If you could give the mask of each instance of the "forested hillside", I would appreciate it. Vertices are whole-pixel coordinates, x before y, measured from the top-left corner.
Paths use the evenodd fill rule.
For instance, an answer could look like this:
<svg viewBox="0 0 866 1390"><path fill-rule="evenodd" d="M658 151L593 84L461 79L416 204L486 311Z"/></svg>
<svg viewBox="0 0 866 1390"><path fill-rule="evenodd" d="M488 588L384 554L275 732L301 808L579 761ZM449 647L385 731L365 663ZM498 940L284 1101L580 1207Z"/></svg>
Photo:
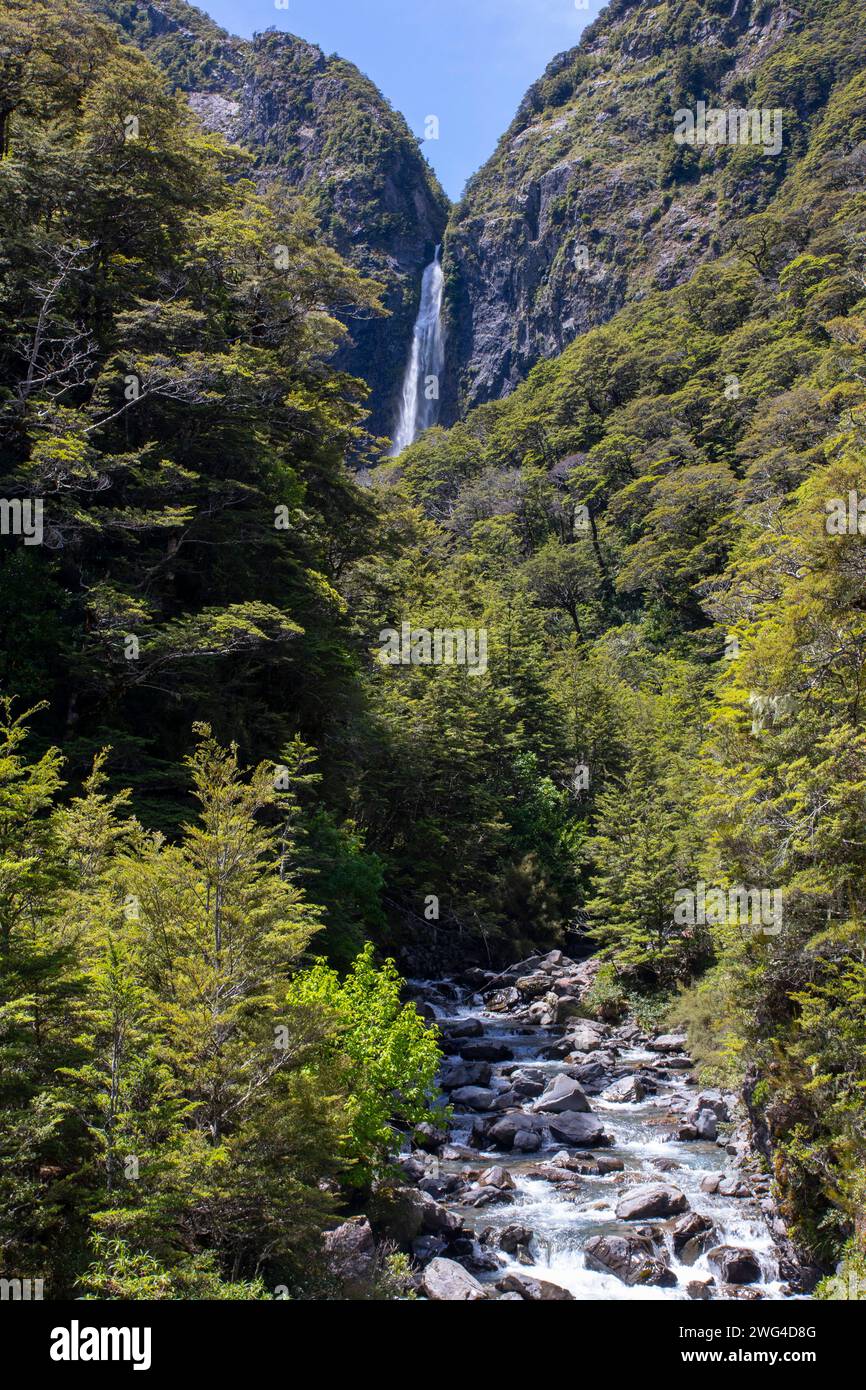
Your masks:
<svg viewBox="0 0 866 1390"><path fill-rule="evenodd" d="M514 389L537 361L552 357L592 327L649 292L685 283L698 267L731 249L743 219L770 208L791 209L787 183L803 161L810 162L838 127L839 110L862 112L859 95L866 52L861 0L665 0L612 0L583 34L579 46L557 56L527 94L490 160L473 176L449 223L445 257L450 349L443 418ZM760 144L676 144L671 137L674 114L701 101L709 108L759 110L781 116L783 136L777 143L769 123L768 157ZM856 127L845 136L856 144Z"/></svg>
<svg viewBox="0 0 866 1390"><path fill-rule="evenodd" d="M778 204L732 228L732 250L673 290L649 294L533 373L506 401L478 407L450 431L430 431L385 472L447 540L450 573L498 632L525 623L544 643L531 665L559 712L537 718L537 692L519 691L523 730L537 729L533 752L568 798L568 832L540 844L520 868L536 921L555 881L553 842L580 871L579 897L608 962L596 986L600 1001L618 1008L630 992L682 990L672 1017L690 1025L709 1079L744 1081L789 1222L812 1256L827 1261L862 1224L864 1151L863 796L863 541L856 508L866 486L863 434L866 260L862 78L840 90ZM675 922L677 891L699 884L780 891L785 906L782 930L754 933L724 911L702 924ZM565 792L574 765L588 767L588 790Z"/></svg>
<svg viewBox="0 0 866 1390"><path fill-rule="evenodd" d="M391 436L418 302L422 270L443 238L449 203L404 119L354 65L290 34L266 26L249 42L231 36L186 0L86 0L89 8L114 26L167 75L171 88L185 94L202 125L250 151L249 174L261 189L271 185L304 192L317 217L323 238L354 268L382 285L382 310L337 303L334 312L350 331L338 349L336 365L364 380L369 388L370 429L380 435Z"/></svg>
<svg viewBox="0 0 866 1390"><path fill-rule="evenodd" d="M363 382L345 372L346 322L381 311L382 288L333 248L331 206L288 178L261 178L261 157L202 127L181 91L212 72L209 30L192 32L194 75L148 30L152 61L77 0L60 13L42 0L2 0L0 11L0 640L0 1261L3 1273L46 1278L53 1298L327 1298L344 1296L323 1256L322 1234L340 1215L369 1213L380 1242L358 1297L403 1298L415 1287L406 1252L425 1259L451 1219L424 1188L414 1247L394 1209L394 1148L440 1149L439 1033L408 1003L400 976L455 971L469 985L550 947L602 961L578 1007L588 1019L687 1028L702 1082L743 1092L774 1197L802 1257L821 1273L864 1270L864 863L866 586L859 504L866 491L866 135L862 77L840 58L837 28L811 29L810 65L828 34L826 92L800 128L781 89L799 148L763 212L744 199L713 242L666 287L647 288L496 399L381 464ZM436 630L484 634L483 661L434 663L423 645ZM743 924L730 893L767 893L774 915ZM383 662L384 635L406 628L414 658ZM715 908L681 916L683 893ZM694 33L683 28L678 51L687 68Z"/></svg>

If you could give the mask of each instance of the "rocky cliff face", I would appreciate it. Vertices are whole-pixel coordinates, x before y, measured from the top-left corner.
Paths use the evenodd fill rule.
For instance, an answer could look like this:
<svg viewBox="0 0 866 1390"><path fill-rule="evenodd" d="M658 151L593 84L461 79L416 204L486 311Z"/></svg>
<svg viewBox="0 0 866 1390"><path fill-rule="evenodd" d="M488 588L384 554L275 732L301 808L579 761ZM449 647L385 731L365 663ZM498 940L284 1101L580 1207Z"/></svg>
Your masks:
<svg viewBox="0 0 866 1390"><path fill-rule="evenodd" d="M270 30L248 42L230 36L200 11L180 0L89 0L92 8L123 30L185 93L203 124L252 151L261 183L276 179L304 192L318 215L326 238L355 267L384 284L388 318L346 319L352 340L341 353L338 365L370 385L370 428L381 434L391 433L420 294L422 272L443 236L449 204L405 122L360 70L287 33Z"/></svg>
<svg viewBox="0 0 866 1390"><path fill-rule="evenodd" d="M557 354L578 336L651 288L668 288L688 280L700 263L724 250L744 217L767 208L808 148L809 136L838 83L854 75L864 59L863 29L854 0L668 0L613 0L574 50L559 55L531 89L489 163L472 180L448 227L445 255L449 366L442 416L451 421L473 405L509 393L537 361ZM703 100L709 107L783 109L783 149L771 156L755 145L690 147L674 142L674 114Z"/></svg>

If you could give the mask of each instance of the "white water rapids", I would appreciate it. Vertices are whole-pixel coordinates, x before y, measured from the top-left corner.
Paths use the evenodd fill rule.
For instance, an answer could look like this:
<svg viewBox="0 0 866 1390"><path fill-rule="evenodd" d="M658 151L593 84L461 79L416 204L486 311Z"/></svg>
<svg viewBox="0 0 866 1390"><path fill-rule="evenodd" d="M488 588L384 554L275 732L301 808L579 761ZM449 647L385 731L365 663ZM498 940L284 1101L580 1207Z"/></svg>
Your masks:
<svg viewBox="0 0 866 1390"><path fill-rule="evenodd" d="M780 1274L778 1253L758 1200L723 1196L701 1189L701 1179L727 1166L725 1147L706 1141L679 1142L671 1137L671 1104L677 1097L690 1098L698 1091L693 1078L661 1072L657 1091L639 1102L617 1103L592 1096L592 1107L615 1142L605 1151L622 1159L625 1171L582 1177L578 1191L568 1191L532 1172L563 1145L549 1140L537 1154L509 1153L485 1146L469 1155L474 1114L456 1107L449 1142L460 1147L440 1164L443 1173L466 1173L495 1163L508 1168L515 1183L512 1203L473 1210L446 1196L445 1201L479 1237L488 1228L496 1246L497 1231L515 1222L532 1230L531 1266L509 1255L500 1274L513 1271L553 1282L581 1300L628 1300L687 1299L689 1281L709 1279L713 1271L703 1250L684 1263L677 1254L666 1222L658 1228L667 1248L665 1260L678 1281L675 1287L628 1286L613 1275L591 1269L582 1252L589 1237L622 1234L624 1224L616 1218L615 1206L633 1183L674 1184L687 1198L690 1209L713 1220L712 1244L748 1248L760 1263L760 1283L751 1287L766 1300L791 1296ZM545 1044L551 1041L550 1030L487 1012L477 995L472 1004L436 1009L437 1016L449 1018L473 1017L484 1024L484 1037L507 1045L514 1062L493 1065L494 1076L519 1064L552 1081L563 1068L563 1061L545 1059ZM636 1047L618 1048L618 1073L625 1074L660 1061L659 1056ZM666 1160L671 1173L659 1171L659 1160ZM481 1275L485 1281L499 1276Z"/></svg>
<svg viewBox="0 0 866 1390"><path fill-rule="evenodd" d="M444 362L444 337L441 318L444 278L440 260L440 247L436 246L434 259L424 270L420 305L403 384L400 408L391 451L392 458L399 454L438 419L439 391Z"/></svg>

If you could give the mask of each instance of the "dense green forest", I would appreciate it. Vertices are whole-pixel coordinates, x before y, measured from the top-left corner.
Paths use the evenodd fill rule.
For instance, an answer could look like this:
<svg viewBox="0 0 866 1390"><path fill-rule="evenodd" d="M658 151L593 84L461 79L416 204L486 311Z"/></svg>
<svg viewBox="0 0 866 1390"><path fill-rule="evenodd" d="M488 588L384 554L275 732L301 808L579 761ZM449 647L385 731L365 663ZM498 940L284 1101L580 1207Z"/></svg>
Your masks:
<svg viewBox="0 0 866 1390"><path fill-rule="evenodd" d="M333 366L347 314L381 314L381 286L347 265L320 234L314 207L276 181L256 185L248 153L203 130L160 72L76 0L61 13L42 0L3 0L0 12L0 439L4 517L40 498L42 544L5 532L0 545L0 1272L45 1277L54 1296L239 1299L336 1296L320 1257L322 1232L340 1215L386 1203L395 1138L436 1119L437 1036L403 994L400 974L507 965L541 948L602 956L587 1011L686 1026L705 1082L740 1089L769 1143L779 1207L800 1250L826 1274L840 1261L865 1275L866 870L866 570L859 498L866 498L866 137L862 74L844 74L770 209L738 220L716 258L674 288L643 293L518 385L385 463L365 426L366 386ZM402 626L486 631L486 669L381 662L379 634ZM696 885L779 894L784 914L771 931L747 931L730 911L685 924L675 917L677 894ZM400 1252L384 1256L368 1296L405 1297L409 1266Z"/></svg>

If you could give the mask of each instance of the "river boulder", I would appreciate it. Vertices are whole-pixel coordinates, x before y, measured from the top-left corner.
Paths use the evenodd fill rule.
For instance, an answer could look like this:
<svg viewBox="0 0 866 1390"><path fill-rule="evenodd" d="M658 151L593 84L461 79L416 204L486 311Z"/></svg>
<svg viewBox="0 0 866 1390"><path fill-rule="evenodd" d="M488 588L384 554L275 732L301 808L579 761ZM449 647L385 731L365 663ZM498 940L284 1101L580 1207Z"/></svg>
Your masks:
<svg viewBox="0 0 866 1390"><path fill-rule="evenodd" d="M687 1045L687 1037L682 1034L664 1034L650 1039L646 1045L648 1050L666 1054L686 1051Z"/></svg>
<svg viewBox="0 0 866 1390"><path fill-rule="evenodd" d="M525 997L533 998L547 993L550 987L549 977L543 973L520 976L515 982L515 988L519 994Z"/></svg>
<svg viewBox="0 0 866 1390"><path fill-rule="evenodd" d="M695 1128L700 1139L714 1142L718 1136L718 1122L715 1112L708 1107L700 1111L694 1122Z"/></svg>
<svg viewBox="0 0 866 1390"><path fill-rule="evenodd" d="M442 1090L451 1090L468 1086L487 1086L491 1079L491 1068L489 1063L483 1062L456 1062L443 1065L439 1077L439 1085Z"/></svg>
<svg viewBox="0 0 866 1390"><path fill-rule="evenodd" d="M612 1275L630 1287L638 1285L665 1287L674 1287L677 1283L676 1275L657 1254L651 1240L635 1233L628 1232L621 1235L591 1237L584 1247L585 1260L589 1267L603 1273Z"/></svg>
<svg viewBox="0 0 866 1390"><path fill-rule="evenodd" d="M636 1103L642 1101L647 1094L645 1086L639 1077L632 1075L620 1078L602 1092L600 1098L604 1101L615 1103Z"/></svg>
<svg viewBox="0 0 866 1390"><path fill-rule="evenodd" d="M568 1073L581 1083L585 1091L591 1094L597 1094L602 1092L611 1084L611 1078L609 1072L600 1060L594 1058L590 1061L585 1061L569 1067Z"/></svg>
<svg viewBox="0 0 866 1390"><path fill-rule="evenodd" d="M571 1111L550 1117L549 1126L552 1137L559 1142L573 1147L589 1147L609 1143L602 1121L596 1115Z"/></svg>
<svg viewBox="0 0 866 1390"><path fill-rule="evenodd" d="M465 1086L453 1090L451 1094L451 1103L459 1107L480 1111L488 1111L492 1109L498 1100L498 1092L492 1089L473 1086Z"/></svg>
<svg viewBox="0 0 866 1390"><path fill-rule="evenodd" d="M663 1185L648 1184L633 1189L621 1199L616 1208L617 1218L621 1220L633 1220L668 1217L687 1211L689 1204L686 1197L679 1189Z"/></svg>
<svg viewBox="0 0 866 1390"><path fill-rule="evenodd" d="M356 1217L345 1222L324 1236L325 1259L329 1269L347 1293L360 1293L364 1291L372 1278L376 1259L376 1248L372 1229L366 1217Z"/></svg>
<svg viewBox="0 0 866 1390"><path fill-rule="evenodd" d="M574 1295L567 1290L558 1285L523 1274L512 1272L497 1282L497 1288L504 1293L516 1293L524 1301L574 1301Z"/></svg>
<svg viewBox="0 0 866 1390"><path fill-rule="evenodd" d="M706 1216L694 1211L689 1211L678 1218L671 1227L671 1234L674 1251L685 1263L690 1263L710 1241L713 1235L713 1222Z"/></svg>
<svg viewBox="0 0 866 1390"><path fill-rule="evenodd" d="M544 1086L542 1082L534 1077L530 1071L520 1069L513 1072L510 1078L513 1094L521 1100L533 1099L538 1097L544 1092Z"/></svg>
<svg viewBox="0 0 866 1390"><path fill-rule="evenodd" d="M438 1020L438 1025L446 1040L451 1039L476 1038L483 1035L483 1025L477 1017L471 1017Z"/></svg>
<svg viewBox="0 0 866 1390"><path fill-rule="evenodd" d="M579 1082L567 1076L559 1075L542 1095L532 1103L531 1109L535 1113L589 1112L590 1106L586 1096Z"/></svg>
<svg viewBox="0 0 866 1390"><path fill-rule="evenodd" d="M759 1282L761 1278L761 1268L757 1257L750 1249L730 1246L718 1246L707 1252L707 1260L723 1283L733 1285L747 1285Z"/></svg>
<svg viewBox="0 0 866 1390"><path fill-rule="evenodd" d="M515 1189L515 1183L509 1171L500 1165L496 1165L480 1173L478 1184L483 1187L489 1187L502 1190L511 1190Z"/></svg>
<svg viewBox="0 0 866 1390"><path fill-rule="evenodd" d="M500 1249L506 1253L517 1254L522 1249L527 1251L532 1241L534 1233L530 1228L515 1223L511 1223L504 1227L498 1234L497 1243Z"/></svg>
<svg viewBox="0 0 866 1390"><path fill-rule="evenodd" d="M506 1044L487 1038L461 1040L458 1050L463 1059L467 1061L476 1061L495 1062L512 1060L513 1056L511 1048Z"/></svg>
<svg viewBox="0 0 866 1390"><path fill-rule="evenodd" d="M603 1036L599 1028L587 1023L583 1023L570 1034L566 1040L571 1051L578 1053L591 1053L599 1050L602 1046Z"/></svg>
<svg viewBox="0 0 866 1390"><path fill-rule="evenodd" d="M507 1150L512 1148L518 1135L523 1132L530 1134L541 1128L540 1121L535 1117L522 1111L517 1111L506 1115L496 1121L484 1136L498 1148ZM536 1147L540 1146L540 1136L538 1134L539 1143Z"/></svg>
<svg viewBox="0 0 866 1390"><path fill-rule="evenodd" d="M421 1279L421 1290L428 1299L435 1301L484 1301L487 1296L483 1287L474 1276L453 1260L437 1256L426 1266Z"/></svg>
<svg viewBox="0 0 866 1390"><path fill-rule="evenodd" d="M530 1130L521 1130L515 1135L511 1149L515 1152L533 1153L538 1151L542 1145L542 1134L538 1132Z"/></svg>

